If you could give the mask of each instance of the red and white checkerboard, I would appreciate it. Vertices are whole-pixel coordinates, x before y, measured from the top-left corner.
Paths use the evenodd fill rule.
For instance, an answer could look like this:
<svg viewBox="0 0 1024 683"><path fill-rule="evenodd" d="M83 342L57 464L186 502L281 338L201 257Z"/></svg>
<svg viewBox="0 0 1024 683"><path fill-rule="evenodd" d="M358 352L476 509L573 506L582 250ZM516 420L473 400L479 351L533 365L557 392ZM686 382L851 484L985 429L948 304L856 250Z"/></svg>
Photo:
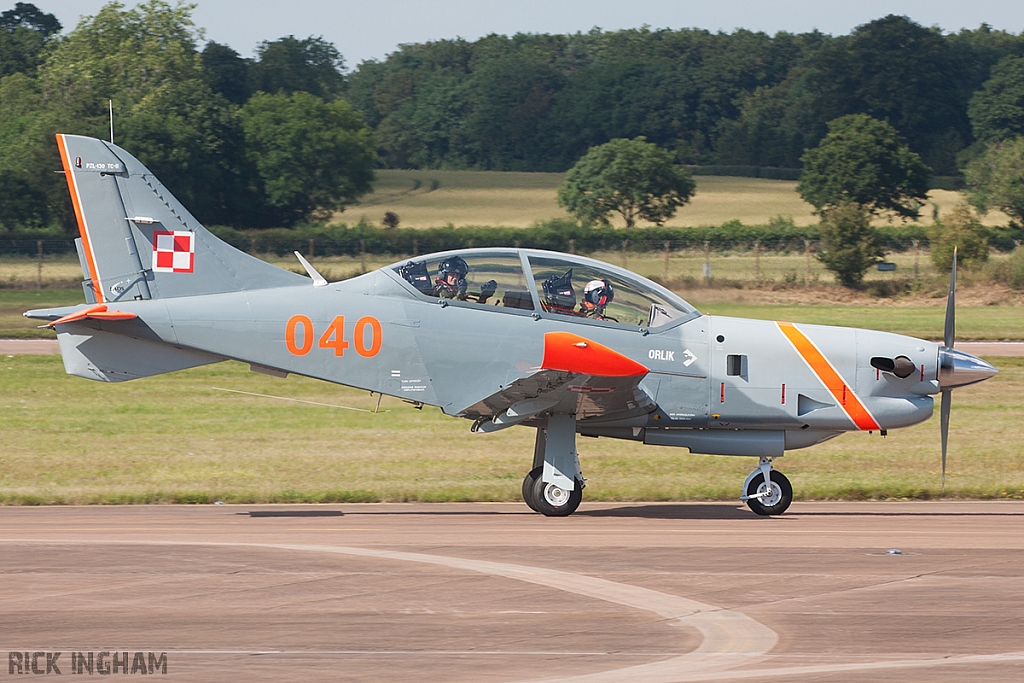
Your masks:
<svg viewBox="0 0 1024 683"><path fill-rule="evenodd" d="M154 231L153 265L152 270L158 272L192 273L194 268L194 236L192 232L186 231Z"/></svg>

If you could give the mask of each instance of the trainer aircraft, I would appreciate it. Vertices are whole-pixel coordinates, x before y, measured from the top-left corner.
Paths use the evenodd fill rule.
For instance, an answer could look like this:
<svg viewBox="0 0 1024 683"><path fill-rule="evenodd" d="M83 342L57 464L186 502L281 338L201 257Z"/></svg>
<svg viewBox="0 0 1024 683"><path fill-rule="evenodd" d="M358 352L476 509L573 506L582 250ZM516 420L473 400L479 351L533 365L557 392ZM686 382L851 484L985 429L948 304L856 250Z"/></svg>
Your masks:
<svg viewBox="0 0 1024 683"><path fill-rule="evenodd" d="M576 447L576 435L681 447L695 453L753 457L758 463L741 487L742 500L758 515L781 515L791 503L793 487L772 463L787 451L812 446L849 431L885 432L929 419L935 394L942 395L940 424L944 478L951 390L987 379L997 372L990 364L954 348L955 263L950 285L943 344L879 331L703 315L670 290L626 270L581 256L526 249L470 249L415 257L342 282L328 282L297 252L309 277L280 269L229 246L203 227L135 157L111 143L81 136L56 136L80 232L76 243L84 275L85 305L25 312L55 328L67 373L98 381L124 381L232 359L248 363L252 370L281 377L293 373L437 407L448 415L467 419L481 436L517 425L536 429L535 447L523 483L523 501L545 516L566 516L577 510L585 483Z"/></svg>

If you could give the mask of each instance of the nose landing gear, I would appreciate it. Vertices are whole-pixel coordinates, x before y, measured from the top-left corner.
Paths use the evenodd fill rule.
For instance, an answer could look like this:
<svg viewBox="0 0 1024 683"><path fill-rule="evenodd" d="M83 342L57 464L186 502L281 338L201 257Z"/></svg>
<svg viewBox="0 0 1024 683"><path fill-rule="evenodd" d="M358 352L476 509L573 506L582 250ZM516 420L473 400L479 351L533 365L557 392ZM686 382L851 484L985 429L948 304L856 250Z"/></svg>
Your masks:
<svg viewBox="0 0 1024 683"><path fill-rule="evenodd" d="M739 499L745 502L754 513L764 516L780 515L786 511L792 502L792 487L788 479L780 472L773 469L771 464L772 458L762 457L759 465L746 479L743 486L744 495Z"/></svg>

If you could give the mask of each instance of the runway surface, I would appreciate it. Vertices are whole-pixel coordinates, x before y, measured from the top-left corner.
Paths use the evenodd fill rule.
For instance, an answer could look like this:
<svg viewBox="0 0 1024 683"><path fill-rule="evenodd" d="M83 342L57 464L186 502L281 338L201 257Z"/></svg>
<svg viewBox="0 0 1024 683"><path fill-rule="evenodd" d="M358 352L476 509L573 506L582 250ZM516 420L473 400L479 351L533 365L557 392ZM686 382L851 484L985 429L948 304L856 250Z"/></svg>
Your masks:
<svg viewBox="0 0 1024 683"><path fill-rule="evenodd" d="M588 504L569 519L545 519L520 504L394 504L310 506L165 506L0 508L0 656L62 652L57 661L67 675L73 652L166 652L168 681L553 681L583 683L698 681L1024 681L1024 502L1001 502L797 503L781 518L761 518L734 504Z"/></svg>
<svg viewBox="0 0 1024 683"><path fill-rule="evenodd" d="M996 341L994 342L957 342L956 347L968 353L978 356L1024 357L1024 342L1016 341ZM60 354L57 340L10 340L0 339L0 355L32 354L39 355Z"/></svg>

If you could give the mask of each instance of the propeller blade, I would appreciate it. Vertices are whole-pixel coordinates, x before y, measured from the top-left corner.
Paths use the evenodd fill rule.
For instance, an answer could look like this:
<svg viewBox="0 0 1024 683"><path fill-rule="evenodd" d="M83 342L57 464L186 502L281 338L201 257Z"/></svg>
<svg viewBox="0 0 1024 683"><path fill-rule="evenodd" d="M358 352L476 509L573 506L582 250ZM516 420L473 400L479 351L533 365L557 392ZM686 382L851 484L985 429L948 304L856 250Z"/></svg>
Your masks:
<svg viewBox="0 0 1024 683"><path fill-rule="evenodd" d="M940 423L941 439L942 469L942 491L944 491L946 468L947 449L950 413L951 401L951 390L944 390L941 394Z"/></svg>
<svg viewBox="0 0 1024 683"><path fill-rule="evenodd" d="M957 248L954 247L951 276L946 310L944 332L944 346L950 348L954 348L955 326L955 304L956 282L957 258Z"/></svg>

